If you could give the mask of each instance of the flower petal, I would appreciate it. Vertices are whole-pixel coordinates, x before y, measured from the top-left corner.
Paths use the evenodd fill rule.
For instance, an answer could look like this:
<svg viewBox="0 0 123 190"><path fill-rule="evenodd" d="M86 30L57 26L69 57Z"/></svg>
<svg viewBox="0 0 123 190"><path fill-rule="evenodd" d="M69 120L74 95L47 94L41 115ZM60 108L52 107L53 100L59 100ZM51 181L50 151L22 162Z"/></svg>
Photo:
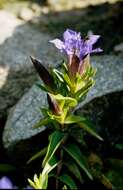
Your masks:
<svg viewBox="0 0 123 190"><path fill-rule="evenodd" d="M12 183L9 178L5 177L2 177L0 180L0 189L13 189L13 187Z"/></svg>
<svg viewBox="0 0 123 190"><path fill-rule="evenodd" d="M74 39L75 37L76 35L77 37L77 32L76 32L72 30L68 29L63 33L63 37L65 41L70 39Z"/></svg>
<svg viewBox="0 0 123 190"><path fill-rule="evenodd" d="M64 44L61 40L57 39L53 39L55 40L50 40L49 42L54 44L58 49L62 50L64 46Z"/></svg>
<svg viewBox="0 0 123 190"><path fill-rule="evenodd" d="M104 51L100 48L95 48L97 49L94 49L90 52L93 53L97 53L95 52L99 53L97 52L102 52Z"/></svg>
<svg viewBox="0 0 123 190"><path fill-rule="evenodd" d="M95 44L100 37L100 35L90 35L89 38L88 42L90 42L88 43L92 45Z"/></svg>

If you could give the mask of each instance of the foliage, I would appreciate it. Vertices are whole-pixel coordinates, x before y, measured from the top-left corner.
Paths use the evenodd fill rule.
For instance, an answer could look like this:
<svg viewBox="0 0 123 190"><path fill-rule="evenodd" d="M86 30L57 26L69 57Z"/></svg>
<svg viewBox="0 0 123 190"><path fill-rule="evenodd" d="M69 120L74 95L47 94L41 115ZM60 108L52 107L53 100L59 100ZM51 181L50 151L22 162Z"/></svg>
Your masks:
<svg viewBox="0 0 123 190"><path fill-rule="evenodd" d="M63 50L63 48L68 57L68 63L64 62L59 69L52 69L48 70L40 61L36 59L31 57L33 63L36 70L44 83L44 85L39 85L40 89L43 89L47 94L48 108L42 108L42 112L44 116L35 127L41 127L45 125L51 129L51 132L49 136L49 145L43 149L35 155L29 160L29 163L38 157L42 156L46 153L42 163L42 171L39 175L39 179L36 173L32 182L29 178L28 180L31 186L36 189L47 189L49 180L55 180L55 187L53 187L57 189L62 188L78 189L78 185L83 184L83 182L87 177L91 180L96 179L99 181L109 189L111 189L112 185L108 178L103 174L103 160L96 153L91 151L87 145L85 138L86 134L92 135L100 141L104 141L96 132L93 125L84 117L80 115L76 115L74 111L79 102L84 100L86 97L88 92L93 85L94 81L93 77L95 76L96 71L90 63L90 53L93 53L95 51L102 51L98 48L93 51L92 45L96 42L99 37L98 35L91 36L86 39L81 39L80 33L75 32L70 30L66 30L64 34L64 42L57 39L50 41L55 44L58 49ZM80 133L80 128L83 129L82 137L81 141L78 140L78 136L74 134Z"/></svg>

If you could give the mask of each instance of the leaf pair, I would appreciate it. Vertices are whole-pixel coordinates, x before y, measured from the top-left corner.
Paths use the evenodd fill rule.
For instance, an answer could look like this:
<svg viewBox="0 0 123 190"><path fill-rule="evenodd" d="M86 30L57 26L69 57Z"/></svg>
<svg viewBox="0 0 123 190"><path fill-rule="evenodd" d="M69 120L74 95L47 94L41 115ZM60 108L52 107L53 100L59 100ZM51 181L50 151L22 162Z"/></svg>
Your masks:
<svg viewBox="0 0 123 190"><path fill-rule="evenodd" d="M81 151L78 147L77 145L70 143L72 144L69 144L63 148L67 151L67 152L76 162L80 167L83 171L84 170L88 177L92 180L93 178L90 171L87 163L86 160Z"/></svg>
<svg viewBox="0 0 123 190"><path fill-rule="evenodd" d="M51 111L49 111L47 112L51 120L55 120L62 124L64 124L65 119L70 108L70 107L74 107L78 104L77 103L76 99L69 97L64 97L63 95L59 94L56 95L49 93L47 97L48 97L48 99L49 107Z"/></svg>

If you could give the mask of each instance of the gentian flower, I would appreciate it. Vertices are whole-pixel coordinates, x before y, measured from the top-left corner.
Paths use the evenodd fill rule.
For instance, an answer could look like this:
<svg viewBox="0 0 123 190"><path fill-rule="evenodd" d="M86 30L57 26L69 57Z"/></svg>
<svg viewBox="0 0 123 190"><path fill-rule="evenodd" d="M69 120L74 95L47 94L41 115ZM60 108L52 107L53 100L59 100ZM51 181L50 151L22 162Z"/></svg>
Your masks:
<svg viewBox="0 0 123 190"><path fill-rule="evenodd" d="M9 178L6 177L2 177L0 180L0 189L13 189L13 185Z"/></svg>
<svg viewBox="0 0 123 190"><path fill-rule="evenodd" d="M59 40L61 39L56 39L49 41L52 43L62 52L66 53L68 55L69 63L69 72L72 77L76 75L77 71L80 74L82 74L83 68L83 63L85 62L85 58L92 53L101 52L102 52L102 49L100 48L93 49L93 46L97 41L100 37L99 35L89 35L86 39L82 38L80 32L76 32L69 29L67 29L63 34L63 41Z"/></svg>
<svg viewBox="0 0 123 190"><path fill-rule="evenodd" d="M62 51L60 52L65 52L68 56L72 55L76 55L79 59L81 61L86 55L96 52L94 53L98 52L102 52L102 49L99 48L93 49L93 46L97 41L100 37L99 35L89 35L87 39L82 39L81 36L80 32L78 33L69 29L67 29L63 34L63 41L62 41L58 39L51 40L50 42L55 44L56 47Z"/></svg>

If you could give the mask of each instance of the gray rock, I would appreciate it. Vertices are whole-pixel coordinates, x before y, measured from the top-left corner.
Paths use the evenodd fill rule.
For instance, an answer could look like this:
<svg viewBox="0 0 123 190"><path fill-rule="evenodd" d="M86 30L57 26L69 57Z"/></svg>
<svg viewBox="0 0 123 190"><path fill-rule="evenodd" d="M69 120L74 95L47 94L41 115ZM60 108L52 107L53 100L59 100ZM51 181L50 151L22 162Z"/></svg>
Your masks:
<svg viewBox="0 0 123 190"><path fill-rule="evenodd" d="M123 42L119 44L114 47L114 51L117 52L123 52Z"/></svg>
<svg viewBox="0 0 123 190"><path fill-rule="evenodd" d="M33 19L34 15L34 13L31 9L27 8L22 8L24 9L21 9L18 15L18 19L19 18L25 21L29 21Z"/></svg>
<svg viewBox="0 0 123 190"><path fill-rule="evenodd" d="M86 7L90 5L95 5L99 3L100 1L100 3L104 3L104 0L99 0L101 1L95 0L79 0L73 1L69 0L65 1L67 0L47 0L48 4L53 8L57 10L62 10L69 9L67 10L71 9L76 8ZM112 0L106 0L109 2Z"/></svg>
<svg viewBox="0 0 123 190"><path fill-rule="evenodd" d="M0 12L0 24L1 28L0 33L0 46L3 42L4 44L4 42L7 38L11 37L16 27L20 25L21 23L19 19L17 19L11 14L3 10L1 11Z"/></svg>
<svg viewBox="0 0 123 190"><path fill-rule="evenodd" d="M38 109L41 107L46 106L46 100L45 93L41 91L34 85L29 91L27 94L26 93L10 113L8 120L5 127L3 135L3 140L4 146L8 151L11 147L14 150L19 151L19 149L16 149L16 143L20 142L25 139L27 139L36 134L44 130L44 128L38 129L33 129L33 126L42 116ZM92 62L93 64L98 70L96 77L96 83L89 93L86 100L77 107L79 108L83 106L92 100L98 97L100 97L110 93L121 91L123 90L123 68L122 63L123 65L123 59L120 58L115 56L100 56L96 57L93 57Z"/></svg>
<svg viewBox="0 0 123 190"><path fill-rule="evenodd" d="M29 57L30 55L38 57L40 59L46 64L56 65L58 59L57 59L59 55L55 49L51 44L50 46L49 40L51 39L49 36L42 33L37 29L36 30L33 26L28 23L23 22L15 17L11 14L4 11L0 11L0 27L1 25L0 34L0 118L4 116L9 108L13 106L20 98L32 85L36 79L36 75L34 74L34 70L31 62Z"/></svg>
<svg viewBox="0 0 123 190"><path fill-rule="evenodd" d="M115 92L122 91L123 89L122 80L123 82L123 58L116 56L97 56L99 57L95 57L92 62L94 67L97 68L97 71L95 79L96 79L96 82L94 86L90 92L89 92L87 97L85 101L79 104L77 108L78 109L89 102L95 98L101 97L102 96L106 94Z"/></svg>
<svg viewBox="0 0 123 190"><path fill-rule="evenodd" d="M12 15L11 14L6 16L4 15L6 14L5 12L2 18L3 20L0 19L1 28L0 35L0 65L4 67L8 66L10 68L14 70L27 69L29 69L32 65L29 60L29 56L32 55L37 57L46 63L51 64L55 64L58 57L58 54L55 48L51 45L50 46L49 40L51 40L51 37L47 35L40 32L39 29L35 28L28 23L23 22L18 19ZM10 24L11 26L11 32L9 28L7 31L7 27L8 23L9 22L14 24ZM10 20L6 22L6 18L10 17ZM5 16L5 19L4 21L4 16ZM3 35L4 33L5 31L5 35Z"/></svg>

